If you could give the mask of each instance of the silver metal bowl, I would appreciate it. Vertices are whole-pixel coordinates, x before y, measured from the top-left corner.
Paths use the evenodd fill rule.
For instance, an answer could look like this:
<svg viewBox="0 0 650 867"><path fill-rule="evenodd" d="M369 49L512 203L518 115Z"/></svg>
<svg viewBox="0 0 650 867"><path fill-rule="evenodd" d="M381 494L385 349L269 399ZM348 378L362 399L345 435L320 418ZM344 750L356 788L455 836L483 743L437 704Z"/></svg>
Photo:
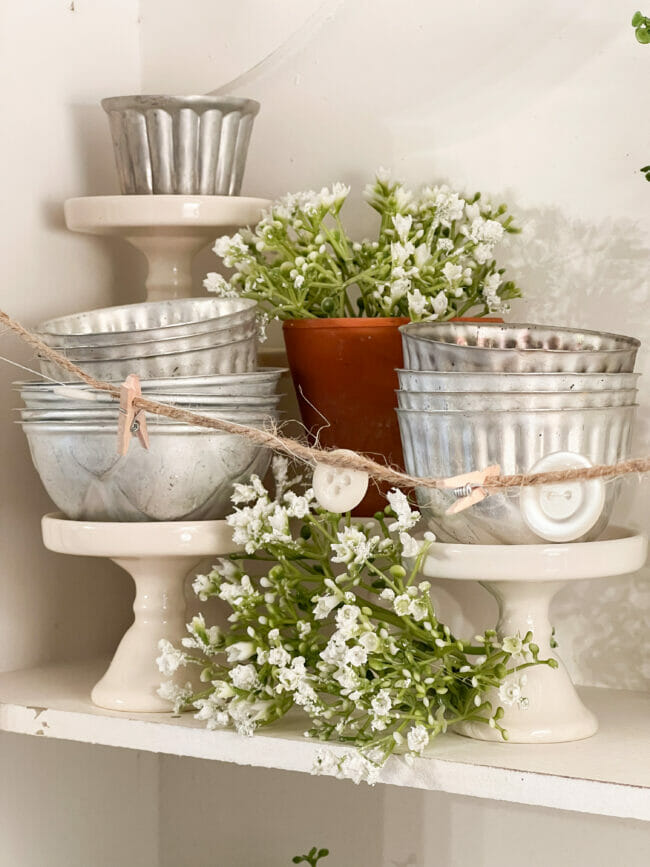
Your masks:
<svg viewBox="0 0 650 867"><path fill-rule="evenodd" d="M122 194L161 194L236 195L240 192L254 119L261 107L256 100L232 97L135 95L106 98L101 103L108 116Z"/></svg>
<svg viewBox="0 0 650 867"><path fill-rule="evenodd" d="M256 322L252 321L215 331L177 338L173 337L153 341L123 344L112 346L104 345L96 347L55 347L57 351L71 361L80 364L86 361L103 361L120 360L145 356L157 356L227 345L247 339L256 338L258 331Z"/></svg>
<svg viewBox="0 0 650 867"><path fill-rule="evenodd" d="M252 299L204 297L147 302L97 309L55 318L40 323L35 332L51 347L85 347L111 346L156 341L168 338L190 337L253 322L256 318L257 304Z"/></svg>
<svg viewBox="0 0 650 867"><path fill-rule="evenodd" d="M585 330L525 324L450 322L416 322L401 326L405 366L414 370L520 372L582 372L611 373L632 371L640 342L636 339L620 335Z"/></svg>
<svg viewBox="0 0 650 867"><path fill-rule="evenodd" d="M397 369L400 388L407 391L440 392L536 392L616 390L620 389L625 390L636 388L640 374L636 373L502 373L449 371L445 372Z"/></svg>
<svg viewBox="0 0 650 867"><path fill-rule="evenodd" d="M637 406L569 410L450 412L431 412L397 409L407 472L423 477L450 477L499 463L503 474L528 472L542 457L560 451L577 453L586 457L594 464L611 464L629 457L632 428ZM492 495L470 508L455 515L448 515L445 510L456 501L452 491L417 488L417 496L423 516L440 541L474 544L533 544L541 542L524 521L519 506L519 489ZM607 482L604 507L599 520L578 542L596 539L606 526L619 491L619 482Z"/></svg>
<svg viewBox="0 0 650 867"><path fill-rule="evenodd" d="M234 483L247 480L252 472L264 476L270 460L270 452L242 437L184 425L148 423L150 447L147 451L134 441L125 457L116 454L117 427L115 422L104 424L83 424L26 422L21 425L27 437L34 464L49 495L60 510L70 519L97 521L152 521L207 520L224 518L232 508L230 500ZM258 417L248 418L247 423L262 427L275 416Z"/></svg>
<svg viewBox="0 0 650 867"><path fill-rule="evenodd" d="M283 368L265 368L252 371L238 373L142 380L140 384L143 392L155 399L154 395L176 394L180 396L186 394L200 394L206 397L223 395L228 396L263 396L275 393L280 378L288 370ZM13 382L14 388L29 405L28 401L58 401L64 399L53 390L57 388L57 384L46 380L34 380ZM82 381L76 381L65 388L94 393L97 402L113 402L111 396L104 392L95 390Z"/></svg>
<svg viewBox="0 0 650 867"><path fill-rule="evenodd" d="M71 406L66 404L42 408L29 408L13 410L20 413L21 420L30 421L65 420L87 422L98 420L114 420L118 418L119 404L115 401L113 406L101 405L97 407L90 403L79 402ZM245 424L245 419L255 415L265 414L276 410L282 396L278 395L272 397L244 403L235 397L235 403L214 405L189 404L175 404L174 408L191 411L213 418L221 418ZM170 418L150 412L146 417L153 419L158 423L180 423Z"/></svg>
<svg viewBox="0 0 650 867"><path fill-rule="evenodd" d="M456 392L434 393L397 390L398 406L403 409L431 411L473 411L496 410L500 411L521 410L556 410L631 405L635 403L637 388L628 390L579 392L575 391L543 392L512 392L498 393Z"/></svg>
<svg viewBox="0 0 650 867"><path fill-rule="evenodd" d="M205 410L219 411L242 410L274 408L282 398L282 394L254 395L229 395L175 394L170 392L162 394L146 393L146 397L151 400L185 409L192 409L198 412ZM44 394L31 392L21 394L27 410L57 411L58 412L75 409L95 410L118 406L117 400L107 393L95 392L92 400L76 399L71 396L62 396L51 392ZM85 395L90 392L80 392Z"/></svg>
<svg viewBox="0 0 650 867"><path fill-rule="evenodd" d="M208 348L161 355L142 356L138 358L115 360L85 361L77 364L87 373L99 380L121 382L131 373L137 374L141 379L165 378L219 374L229 374L256 370L257 362L257 339L256 336L221 346L212 346ZM42 373L54 380L62 382L75 382L75 375L46 358L38 356L39 365Z"/></svg>

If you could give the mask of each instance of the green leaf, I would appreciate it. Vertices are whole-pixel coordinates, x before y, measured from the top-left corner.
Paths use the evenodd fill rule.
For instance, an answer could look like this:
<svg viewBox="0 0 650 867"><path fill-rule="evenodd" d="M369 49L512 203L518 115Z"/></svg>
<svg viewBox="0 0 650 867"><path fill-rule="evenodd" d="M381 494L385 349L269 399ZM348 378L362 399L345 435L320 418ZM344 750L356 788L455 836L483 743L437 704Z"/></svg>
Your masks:
<svg viewBox="0 0 650 867"><path fill-rule="evenodd" d="M632 19L631 23L633 27L637 27L642 21L643 20L643 16L641 12L637 11L634 15Z"/></svg>
<svg viewBox="0 0 650 867"><path fill-rule="evenodd" d="M639 27L636 31L636 37L638 41L642 44L650 44L650 30L647 26L645 27Z"/></svg>

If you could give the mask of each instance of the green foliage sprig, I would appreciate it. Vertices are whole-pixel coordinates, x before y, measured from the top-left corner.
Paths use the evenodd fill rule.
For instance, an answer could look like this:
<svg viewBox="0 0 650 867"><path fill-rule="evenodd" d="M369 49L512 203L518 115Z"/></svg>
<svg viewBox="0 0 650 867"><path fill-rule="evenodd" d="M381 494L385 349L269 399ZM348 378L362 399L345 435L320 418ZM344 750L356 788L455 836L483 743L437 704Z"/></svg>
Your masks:
<svg viewBox="0 0 650 867"><path fill-rule="evenodd" d="M350 754L319 750L313 772L374 782L384 762L397 749L412 762L438 734L459 721L483 722L506 736L502 705L526 706L524 670L537 663L557 667L556 659L541 660L532 634L499 637L493 629L466 641L458 638L437 617L430 594L430 583L421 579L421 568L431 543L430 533L420 542L410 534L420 517L400 491L389 492L389 505L371 521L360 521L319 508L310 489L299 494L287 480L286 462L276 458L276 492L273 498L257 477L234 489L235 510L228 518L235 543L245 551L220 562L208 575L197 576L193 587L202 601L216 596L231 607L228 631L207 625L202 615L192 619L181 649L161 640L158 667L170 679L159 692L182 709L191 709L211 728L232 726L245 736L285 715L295 707L311 720L306 736L322 741L338 740L357 749ZM203 687L181 686L186 665L200 668ZM263 574L252 574L251 560Z"/></svg>
<svg viewBox="0 0 650 867"><path fill-rule="evenodd" d="M353 241L342 223L341 212L351 188L339 183L321 190L290 194L275 202L255 228L217 239L213 249L225 266L236 271L229 281L216 272L208 274L204 283L207 290L226 297L239 295L257 300L268 317L283 319L367 316L372 317L395 316L443 320L472 313L476 315L503 312L509 300L522 295L515 283L506 279L493 254L506 235L519 232L505 204L493 205L478 192L467 199L445 186L425 186L416 193L381 170L374 183L366 188L366 200L379 215L379 229L375 240Z"/></svg>

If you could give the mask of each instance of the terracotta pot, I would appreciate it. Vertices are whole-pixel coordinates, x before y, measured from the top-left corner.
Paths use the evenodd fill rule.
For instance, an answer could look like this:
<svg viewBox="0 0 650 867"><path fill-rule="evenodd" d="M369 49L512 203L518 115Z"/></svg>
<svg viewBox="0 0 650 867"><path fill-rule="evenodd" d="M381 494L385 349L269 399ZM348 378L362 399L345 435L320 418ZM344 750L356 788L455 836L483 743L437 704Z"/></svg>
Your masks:
<svg viewBox="0 0 650 867"><path fill-rule="evenodd" d="M403 469L403 455L395 407L398 382L395 370L403 365L401 338L398 327L408 322L409 318L354 318L286 320L283 326L287 355L303 422L313 443L316 439L325 448L346 448L363 453ZM367 496L354 513L369 516L384 508L386 487L379 488L371 481Z"/></svg>

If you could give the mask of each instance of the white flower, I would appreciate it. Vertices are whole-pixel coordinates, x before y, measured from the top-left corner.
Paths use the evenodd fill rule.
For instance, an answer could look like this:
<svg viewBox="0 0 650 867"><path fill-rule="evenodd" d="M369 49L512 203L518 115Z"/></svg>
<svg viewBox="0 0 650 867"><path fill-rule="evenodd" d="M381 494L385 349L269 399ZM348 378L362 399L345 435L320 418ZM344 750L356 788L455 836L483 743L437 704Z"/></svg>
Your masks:
<svg viewBox="0 0 650 867"><path fill-rule="evenodd" d="M396 597L393 602L393 606L395 613L399 616L406 616L409 614L409 610L411 599L407 594L403 594Z"/></svg>
<svg viewBox="0 0 650 867"><path fill-rule="evenodd" d="M371 653L377 650L380 644L379 638L377 636L374 632L365 632L358 638L358 642L367 652Z"/></svg>
<svg viewBox="0 0 650 867"><path fill-rule="evenodd" d="M392 601L395 597L395 592L390 588L384 588L380 594L380 598L388 601Z"/></svg>
<svg viewBox="0 0 650 867"><path fill-rule="evenodd" d="M406 532L400 532L399 536L402 547L402 556L407 559L417 557L420 551L420 545L417 540Z"/></svg>
<svg viewBox="0 0 650 867"><path fill-rule="evenodd" d="M287 666L291 660L290 654L282 647L274 647L269 652L268 657L268 661L270 665L282 668Z"/></svg>
<svg viewBox="0 0 650 867"><path fill-rule="evenodd" d="M463 266L447 261L442 270L444 276L450 284L460 280L463 275Z"/></svg>
<svg viewBox="0 0 650 867"><path fill-rule="evenodd" d="M177 671L179 667L186 665L187 659L184 652L175 648L169 640L165 639L161 639L158 643L158 649L162 652L156 659L159 671L166 677L170 677Z"/></svg>
<svg viewBox="0 0 650 867"><path fill-rule="evenodd" d="M393 223L401 242L403 243L407 240L412 224L412 216L408 215L396 214L393 218Z"/></svg>
<svg viewBox="0 0 650 867"><path fill-rule="evenodd" d="M332 550L336 556L332 557L332 562L353 565L362 565L371 557L379 542L379 536L369 538L356 526L352 525L337 533L338 542L331 545Z"/></svg>
<svg viewBox="0 0 650 867"><path fill-rule="evenodd" d="M286 505L286 513L289 517L303 519L310 513L310 506L314 499L314 493L312 489L308 489L303 496L298 496L294 491L288 491L284 496L284 501Z"/></svg>
<svg viewBox="0 0 650 867"><path fill-rule="evenodd" d="M241 662L246 660L253 656L256 651L256 645L252 642L240 641L231 645L226 648L227 661L230 663L237 662Z"/></svg>
<svg viewBox="0 0 650 867"><path fill-rule="evenodd" d="M233 486L233 492L231 496L231 501L235 504L245 504L256 501L260 498L267 496L268 492L257 475L254 474L250 476L248 484L244 484L238 483Z"/></svg>
<svg viewBox="0 0 650 867"><path fill-rule="evenodd" d="M478 264L485 264L492 256L492 247L484 242L476 246L472 252L474 258Z"/></svg>
<svg viewBox="0 0 650 867"><path fill-rule="evenodd" d="M427 305L428 301L427 297L422 294L418 288L417 288L407 294L408 311L411 317L419 317L424 316L427 312Z"/></svg>
<svg viewBox="0 0 650 867"><path fill-rule="evenodd" d="M339 604L340 600L339 598L333 595L326 595L313 597L311 601L315 604L313 615L315 619L320 620L326 619L334 608Z"/></svg>
<svg viewBox="0 0 650 867"><path fill-rule="evenodd" d="M428 613L428 607L425 601L421 599L412 599L409 605L408 610L415 621L419 622L425 619Z"/></svg>
<svg viewBox="0 0 650 867"><path fill-rule="evenodd" d="M392 702L389 691L385 689L381 689L378 693L376 697L371 700L371 705L374 715L378 717L385 717L389 715L392 707Z"/></svg>
<svg viewBox="0 0 650 867"><path fill-rule="evenodd" d="M192 684L188 682L182 687L170 680L161 684L156 693L164 700L168 701L173 704L174 713L179 713L183 707L191 697L193 692Z"/></svg>
<svg viewBox="0 0 650 867"><path fill-rule="evenodd" d="M440 238L437 242L437 248L445 252L451 252L454 248L454 244L452 240L448 238Z"/></svg>
<svg viewBox="0 0 650 867"><path fill-rule="evenodd" d="M199 574L195 578L192 584L193 591L202 601L206 601L211 593L216 588L211 578L207 575Z"/></svg>
<svg viewBox="0 0 650 867"><path fill-rule="evenodd" d="M390 532L401 531L406 531L413 528L420 519L420 513L411 509L408 499L404 493L397 489L392 489L387 494L387 499L390 506L395 515L396 520L388 526Z"/></svg>
<svg viewBox="0 0 650 867"><path fill-rule="evenodd" d="M367 651L362 645L356 645L346 650L345 660L346 664L356 667L365 665L367 661Z"/></svg>
<svg viewBox="0 0 650 867"><path fill-rule="evenodd" d="M235 695L234 691L231 685L225 681L220 680L212 681L213 691L213 695L223 701L227 700Z"/></svg>
<svg viewBox="0 0 650 867"><path fill-rule="evenodd" d="M404 243L394 242L390 244L392 262L398 266L403 266L410 256L412 256L415 252L415 247L413 243L409 241Z"/></svg>
<svg viewBox="0 0 650 867"><path fill-rule="evenodd" d="M502 639L502 649L508 653L515 655L520 654L523 648L523 643L519 635L512 636L507 636Z"/></svg>
<svg viewBox="0 0 650 867"><path fill-rule="evenodd" d="M342 637L346 639L350 638L358 632L358 621L361 611L356 605L346 604L339 609L336 614L336 621L338 629Z"/></svg>
<svg viewBox="0 0 650 867"><path fill-rule="evenodd" d="M215 294L219 297L229 298L240 297L237 289L230 284L221 274L214 272L209 272L206 276L203 282L203 286L207 291Z"/></svg>
<svg viewBox="0 0 650 867"><path fill-rule="evenodd" d="M522 699L521 686L518 680L512 678L502 683L499 689L499 697L501 702L506 705L509 706L520 703Z"/></svg>
<svg viewBox="0 0 650 867"><path fill-rule="evenodd" d="M424 243L417 246L415 252L414 257L415 263L418 268L422 268L427 262L431 257L431 252L428 246Z"/></svg>
<svg viewBox="0 0 650 867"><path fill-rule="evenodd" d="M339 769L339 760L334 753L328 750L319 750L316 754L311 771L312 775L329 775L336 776Z"/></svg>
<svg viewBox="0 0 650 867"><path fill-rule="evenodd" d="M504 233L503 226L497 221L490 219L486 220L480 217L472 221L469 238L477 244L483 242L493 245L500 241Z"/></svg>
<svg viewBox="0 0 650 867"><path fill-rule="evenodd" d="M439 316L445 313L447 309L448 305L448 300L447 296L445 292L441 290L432 300L432 307L435 314Z"/></svg>
<svg viewBox="0 0 650 867"><path fill-rule="evenodd" d="M233 684L236 688L249 691L255 688L259 683L257 671L253 664L247 664L245 665L237 665L229 672L230 678Z"/></svg>
<svg viewBox="0 0 650 867"><path fill-rule="evenodd" d="M423 750L429 744L429 735L426 729L423 725L415 725L407 732L407 743L410 751L422 754Z"/></svg>

